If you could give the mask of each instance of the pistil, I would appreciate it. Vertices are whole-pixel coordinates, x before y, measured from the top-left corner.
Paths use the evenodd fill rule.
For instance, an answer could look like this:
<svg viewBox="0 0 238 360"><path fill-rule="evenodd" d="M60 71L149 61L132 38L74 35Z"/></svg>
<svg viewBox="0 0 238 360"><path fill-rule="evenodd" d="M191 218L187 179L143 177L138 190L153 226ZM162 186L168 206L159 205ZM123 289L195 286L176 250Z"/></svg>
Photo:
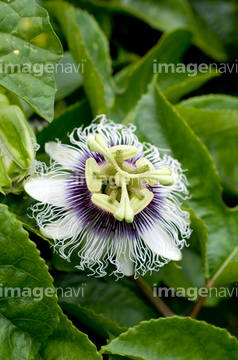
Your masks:
<svg viewBox="0 0 238 360"><path fill-rule="evenodd" d="M89 158L86 163L86 180L88 189L92 192L92 202L103 209L113 214L116 219L120 221L124 220L129 223L133 221L135 215L144 209L153 199L153 192L149 190L143 180L151 186L158 184L165 186L169 186L173 184L173 179L171 175L171 170L167 167L163 167L159 169L155 169L153 165L148 159L144 158L137 160L135 168L123 160L131 159L137 155L137 147L129 145L118 145L108 148L106 141L101 134L97 134L94 139L90 139L87 144L89 149L93 152L97 152L103 155L107 163L99 167L95 159ZM106 194L104 193L102 180L110 181L106 188Z"/></svg>

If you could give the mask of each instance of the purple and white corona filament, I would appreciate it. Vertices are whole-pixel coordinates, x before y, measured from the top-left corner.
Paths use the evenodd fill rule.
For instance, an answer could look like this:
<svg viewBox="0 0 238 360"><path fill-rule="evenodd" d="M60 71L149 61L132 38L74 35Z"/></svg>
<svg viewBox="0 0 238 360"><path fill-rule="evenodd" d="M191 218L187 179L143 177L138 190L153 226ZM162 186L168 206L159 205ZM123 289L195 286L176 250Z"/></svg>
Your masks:
<svg viewBox="0 0 238 360"><path fill-rule="evenodd" d="M105 269L109 263L115 265L114 273L118 276L144 274L148 271L157 270L170 260L181 260L181 251L191 233L189 217L189 213L180 209L180 201L187 198L186 178L178 162L166 154L162 157L156 147L148 143L140 143L134 133L136 129L134 125L126 126L108 121L103 114L95 119L101 119L99 124L94 123L86 128L75 129L70 136L71 145L64 145L59 142L51 142L46 144L45 149L53 161L48 169L43 163L38 163L38 173L25 182L25 189L28 194L40 202L32 207L33 214L43 235L54 240L55 247L63 258L69 261L73 251L77 252L79 259L78 269L90 268L97 275L102 276L106 274Z"/></svg>

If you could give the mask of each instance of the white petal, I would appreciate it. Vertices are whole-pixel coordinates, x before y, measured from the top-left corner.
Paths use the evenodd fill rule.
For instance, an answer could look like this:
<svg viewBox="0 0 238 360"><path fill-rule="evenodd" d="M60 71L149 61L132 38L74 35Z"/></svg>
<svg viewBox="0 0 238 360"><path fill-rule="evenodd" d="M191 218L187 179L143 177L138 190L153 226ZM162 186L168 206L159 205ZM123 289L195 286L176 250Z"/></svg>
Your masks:
<svg viewBox="0 0 238 360"><path fill-rule="evenodd" d="M120 252L120 254L116 257L117 263L118 261L117 269L122 272L125 276L132 276L134 273L134 263L131 259L129 255L129 246L127 246L125 252Z"/></svg>
<svg viewBox="0 0 238 360"><path fill-rule="evenodd" d="M75 150L74 150L68 146L55 142L49 142L45 144L45 150L46 152L50 157L61 165L67 168L67 169L71 169L77 165L79 161L79 152Z"/></svg>
<svg viewBox="0 0 238 360"><path fill-rule="evenodd" d="M152 226L154 227L147 230L147 228L141 235L141 236L144 241L152 251L156 254L168 259L177 261L182 259L182 255L180 251L169 234L163 227L160 223L158 223Z"/></svg>
<svg viewBox="0 0 238 360"><path fill-rule="evenodd" d="M60 240L64 239L68 239L73 237L78 233L80 232L81 228L78 223L77 218L71 213L60 219L59 219L40 229L42 235L48 238Z"/></svg>
<svg viewBox="0 0 238 360"><path fill-rule="evenodd" d="M70 176L66 175L55 174L49 173L50 174L39 176L33 176L26 182L24 184L25 191L33 198L43 203L46 203L61 207L66 206L66 197L65 193L66 189L66 185L65 180Z"/></svg>

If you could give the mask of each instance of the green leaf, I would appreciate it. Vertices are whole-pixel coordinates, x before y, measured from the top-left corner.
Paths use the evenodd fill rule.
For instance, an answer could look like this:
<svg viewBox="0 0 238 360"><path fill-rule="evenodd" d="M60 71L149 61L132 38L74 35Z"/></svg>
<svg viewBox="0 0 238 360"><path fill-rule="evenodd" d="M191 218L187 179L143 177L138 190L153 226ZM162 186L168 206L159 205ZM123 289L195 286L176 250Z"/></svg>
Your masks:
<svg viewBox="0 0 238 360"><path fill-rule="evenodd" d="M152 27L161 31L168 31L187 26L191 27L194 33L194 44L210 56L219 61L223 61L227 59L227 51L233 54L237 53L232 48L237 48L237 31L236 26L238 14L237 5L234 1L228 1L222 0L216 1L216 6L214 6L214 0L192 0L188 2L185 0L165 0L161 1L153 0L146 1L142 0L113 0L109 1L97 0L89 0L88 2L98 7L105 8L110 11L127 13L144 21ZM84 6L85 2L82 0L78 2Z"/></svg>
<svg viewBox="0 0 238 360"><path fill-rule="evenodd" d="M180 98L195 90L199 88L212 78L220 75L212 66L211 69L205 73L201 73L196 70L189 72L188 68L182 73L173 72L168 74L161 82L159 81L161 89L164 94L169 101L173 103L177 103ZM179 69L179 67L176 68Z"/></svg>
<svg viewBox="0 0 238 360"><path fill-rule="evenodd" d="M96 348L94 344L88 339L87 335L79 331L72 323L65 315L61 313L60 316L60 321L58 325L54 330L52 334L42 345L39 351L39 359L50 360L63 360L67 359L74 360L82 359L87 360L102 360L102 356L98 353Z"/></svg>
<svg viewBox="0 0 238 360"><path fill-rule="evenodd" d="M223 187L228 190L232 193L238 195L238 181L237 183L238 175L237 150L237 136L225 136L219 135L221 136L217 136L207 139L203 138L204 142L208 148L210 153L214 160L217 168L221 177Z"/></svg>
<svg viewBox="0 0 238 360"><path fill-rule="evenodd" d="M109 355L109 360L129 360L129 358L124 356L116 355Z"/></svg>
<svg viewBox="0 0 238 360"><path fill-rule="evenodd" d="M187 318L174 317L172 318L161 318L158 320L152 320L148 322L144 322L122 334L117 338L111 341L111 343L102 348L102 353L112 354L125 355L131 359L142 360L156 360L161 357L164 360L175 358L184 360L188 359L199 360L203 359L218 360L223 360L234 359L237 357L238 343L236 339L229 334L226 330L215 327L204 322L197 321Z"/></svg>
<svg viewBox="0 0 238 360"><path fill-rule="evenodd" d="M186 202L186 207L191 207L196 213L196 217L203 220L208 230L207 259L203 258L203 262L204 276L207 278L215 276L217 271L225 264L230 261L234 250L237 246L237 233L235 216L237 212L229 210L222 201L221 194L220 180L214 166L214 163L206 148L176 111L154 85L153 81L149 87L148 93L142 97L137 106L133 115L132 122L137 126L138 134L141 140L148 141L162 149L171 148L174 156L181 162L184 169L189 169L186 173L189 183L189 188L192 198Z"/></svg>
<svg viewBox="0 0 238 360"><path fill-rule="evenodd" d="M191 43L192 33L187 29L179 29L163 35L158 43L143 57L138 61L121 70L115 77L118 86L120 90L116 95L114 105L110 112L110 117L117 121L122 121L126 116L128 119L124 121L130 121L131 114L133 114L136 105L141 96L147 92L148 85L151 81L154 73L159 72L158 81L163 91L171 100L176 101L182 96L200 86L206 81L215 75L215 71L205 74L199 74L195 77L191 77L184 64L183 69L184 73L176 73L176 65L181 62L182 56Z"/></svg>
<svg viewBox="0 0 238 360"><path fill-rule="evenodd" d="M178 62L190 43L192 34L188 29L180 29L164 35L156 45L143 57L140 60L124 69L116 76L117 84L121 89L116 95L115 102L110 115L115 120L122 121L129 112L132 111L137 102L147 90L147 86L151 81L153 74L153 61L157 61L158 63L169 64Z"/></svg>
<svg viewBox="0 0 238 360"><path fill-rule="evenodd" d="M54 110L55 80L54 80L52 67L60 60L62 52L61 45L50 24L47 12L41 7L31 0L9 0L11 1L0 0L0 40L1 44L0 57L3 66L3 70L0 74L0 84L4 87L18 95L34 108L36 112L47 120L52 122Z"/></svg>
<svg viewBox="0 0 238 360"><path fill-rule="evenodd" d="M166 100L157 87L157 94L158 118L175 157L182 163L183 168L188 169L187 176L189 183L189 189L192 196L188 204L195 210L197 217L202 218L208 229L207 257L210 275L214 276L219 269L230 257L234 250L238 246L237 239L237 235L236 220L233 212L228 209L223 202L221 196L220 178L215 168L212 158L210 157L207 149L191 130L184 120Z"/></svg>
<svg viewBox="0 0 238 360"><path fill-rule="evenodd" d="M151 26L161 31L168 31L172 30L189 25L192 23L190 10L185 1L181 0L178 1L174 0L163 0L159 2L156 0L151 0L147 1L141 0L113 0L109 1L91 0L89 2L98 6L105 7L111 10L126 12L146 22Z"/></svg>
<svg viewBox="0 0 238 360"><path fill-rule="evenodd" d="M131 117L130 121L137 126L137 134L141 142L142 141L147 141L161 149L169 149L169 145L167 140L163 133L162 128L158 120L157 108L155 95L156 89L155 91L154 79L148 87L148 92L142 96L142 98L138 102L133 113L133 117Z"/></svg>
<svg viewBox="0 0 238 360"><path fill-rule="evenodd" d="M173 262L171 262L162 269L161 270L160 278L167 286L172 287L176 290L179 288L184 288L186 297L192 297L186 292L190 288L198 288L203 287L205 283L204 278L202 271L202 264L201 257L196 253L189 248L185 248L183 251L183 257L181 261L177 265Z"/></svg>
<svg viewBox="0 0 238 360"><path fill-rule="evenodd" d="M111 75L111 62L109 52L109 46L106 37L93 16L84 11L64 2L53 1L45 3L46 8L50 11L60 24L67 39L69 48L77 63L81 65L84 88L90 103L94 116L103 113L108 114L108 108L112 106L114 93Z"/></svg>
<svg viewBox="0 0 238 360"><path fill-rule="evenodd" d="M58 323L58 314L59 310L52 282L52 279L44 262L39 256L39 252L36 248L35 244L29 240L28 233L22 227L21 223L8 211L7 207L1 204L0 209L0 249L1 253L0 264L0 280L2 292L0 305L1 323L1 346L0 355L2 350L5 358L14 359L18 358L31 359L34 351L38 350L40 343L46 340ZM30 353L27 355L27 348ZM26 346L25 352L23 347Z"/></svg>
<svg viewBox="0 0 238 360"><path fill-rule="evenodd" d="M177 109L181 115L185 118L188 123L199 137L209 138L215 135L230 136L238 136L238 99L230 96L216 95L207 95L193 98L183 101L178 105Z"/></svg>
<svg viewBox="0 0 238 360"><path fill-rule="evenodd" d="M86 275L70 273L59 278L56 282L56 286L65 289L65 294L58 293L60 306L62 301L67 302L72 305L71 306L64 303L63 308L73 314L75 313L72 309L77 309L78 302L81 308L82 307L92 311L97 314L102 314L106 318L117 324L122 328L137 325L140 321L149 319L152 317L157 317L157 314L146 304L130 289L115 282L109 284L102 279L91 278ZM69 298L67 291L67 288L72 288L72 293Z"/></svg>
<svg viewBox="0 0 238 360"><path fill-rule="evenodd" d="M230 283L234 283L238 281L238 260L236 260L228 263L225 267L220 273L214 281L214 283L216 286Z"/></svg>
<svg viewBox="0 0 238 360"><path fill-rule="evenodd" d="M187 107L206 110L236 110L237 112L238 105L238 101L237 97L221 94L223 95L217 94L210 94L208 95L198 96L187 99L183 101L178 105L182 107Z"/></svg>
<svg viewBox="0 0 238 360"><path fill-rule="evenodd" d="M60 305L63 310L72 316L73 316L83 324L89 328L100 336L106 339L117 337L128 328L119 326L117 323L106 317L102 314L97 314L94 310L88 309L84 307L79 304L74 303L70 303L66 301L61 301Z"/></svg>
<svg viewBox="0 0 238 360"><path fill-rule="evenodd" d="M236 56L238 46L237 39L238 33L237 29L238 9L238 5L236 1L216 0L190 0L190 4L192 8L196 23L196 45L209 55L219 61L223 61L227 59L227 54L231 56L231 57Z"/></svg>
<svg viewBox="0 0 238 360"><path fill-rule="evenodd" d="M238 122L238 99L234 97L223 95L206 95L188 99L180 103L177 108L180 113L208 148L214 160L221 177L223 186L233 193L238 194L238 185L237 181L238 175L238 168L236 152L237 146Z"/></svg>
<svg viewBox="0 0 238 360"><path fill-rule="evenodd" d="M10 321L0 314L0 329L1 327L0 336L1 347L0 350L0 356L2 359L6 359L13 360L18 359L27 360L31 360L39 349L40 343L37 341L31 338L31 336L24 332L20 330L17 326L13 325Z"/></svg>
<svg viewBox="0 0 238 360"><path fill-rule="evenodd" d="M72 56L73 55L69 52L65 52L64 55L59 64L57 64L55 71L55 78L57 90L55 98L57 100L59 100L69 95L82 85L83 81L81 72L80 71L80 67L76 62Z"/></svg>
<svg viewBox="0 0 238 360"><path fill-rule="evenodd" d="M190 249L196 253L197 254L201 256L202 260L203 272L206 279L209 275L209 267L207 257L207 248L208 234L207 227L202 219L198 218L195 213L194 210L190 209L185 209L190 213L191 227L193 230L192 234L190 238ZM194 273L193 278L195 278L196 277ZM192 267L191 265L190 270Z"/></svg>

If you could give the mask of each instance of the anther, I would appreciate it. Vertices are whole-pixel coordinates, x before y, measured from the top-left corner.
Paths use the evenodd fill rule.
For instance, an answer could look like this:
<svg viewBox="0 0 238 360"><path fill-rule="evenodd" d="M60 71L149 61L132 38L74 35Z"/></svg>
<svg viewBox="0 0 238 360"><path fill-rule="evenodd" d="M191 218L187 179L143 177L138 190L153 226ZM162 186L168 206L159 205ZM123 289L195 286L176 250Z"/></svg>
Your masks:
<svg viewBox="0 0 238 360"><path fill-rule="evenodd" d="M92 158L88 158L86 162L85 169L86 183L88 188L90 192L95 192L100 191L102 185L102 181L95 176L94 173L99 173L99 168L97 162Z"/></svg>
<svg viewBox="0 0 238 360"><path fill-rule="evenodd" d="M131 200L131 206L134 212L134 215L138 214L140 212L149 205L152 200L154 196L154 194L150 191L148 189L145 189L141 190L141 192L144 196L145 197L141 200L136 196L134 196Z"/></svg>
<svg viewBox="0 0 238 360"><path fill-rule="evenodd" d="M117 209L118 209L119 205L120 205L118 201L116 200L112 203L109 202L109 196L104 194L96 193L94 193L91 198L92 202L104 210L108 211L110 213L114 214Z"/></svg>
<svg viewBox="0 0 238 360"><path fill-rule="evenodd" d="M109 147L109 152L114 156L112 157L116 158L116 154L119 149L122 153L123 160L129 159L132 158L137 155L137 148L135 146L125 145L117 145L110 148Z"/></svg>
<svg viewBox="0 0 238 360"><path fill-rule="evenodd" d="M116 161L118 165L122 170L123 168L123 157L122 150L117 150L116 153Z"/></svg>
<svg viewBox="0 0 238 360"><path fill-rule="evenodd" d="M116 199L119 189L118 187L117 187L113 189L109 197L108 201L111 203L113 203Z"/></svg>
<svg viewBox="0 0 238 360"><path fill-rule="evenodd" d="M138 174L143 173L150 170L150 168L148 164L144 164L146 165L143 165L135 169L130 172L132 174Z"/></svg>
<svg viewBox="0 0 238 360"><path fill-rule="evenodd" d="M139 190L129 184L127 186L128 191L129 191L134 195L141 200L144 199L145 195L142 193L143 192Z"/></svg>

